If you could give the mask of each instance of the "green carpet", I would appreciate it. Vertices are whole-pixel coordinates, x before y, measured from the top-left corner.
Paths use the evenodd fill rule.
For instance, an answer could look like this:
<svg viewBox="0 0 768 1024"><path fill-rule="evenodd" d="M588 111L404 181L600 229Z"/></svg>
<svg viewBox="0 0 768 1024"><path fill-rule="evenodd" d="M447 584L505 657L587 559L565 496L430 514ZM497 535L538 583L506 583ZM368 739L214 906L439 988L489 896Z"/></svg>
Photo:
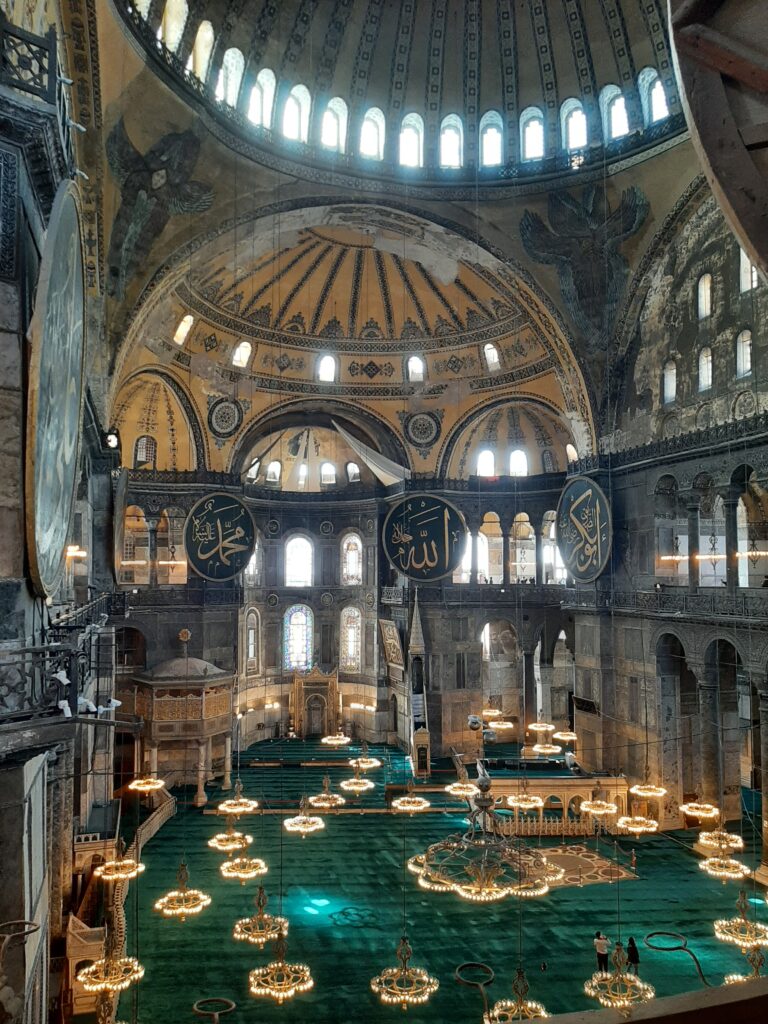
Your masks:
<svg viewBox="0 0 768 1024"><path fill-rule="evenodd" d="M380 1006L369 990L369 979L393 961L403 919L403 859L462 826L461 807L446 803L446 811L412 818L389 814L326 814L326 830L303 839L283 832L281 814L257 814L240 819L239 828L255 836L250 854L266 859L270 871L263 879L272 911L289 917L288 958L310 964L316 987L281 1007L248 994L248 971L271 960L271 948L261 952L230 937L234 920L251 914L257 883L225 882L218 869L222 856L207 848L206 840L221 827L221 819L184 807L142 851L147 871L132 885L126 906L130 950L147 968L143 981L122 996L118 1018L136 1024L170 1024L194 1020L190 1005L198 998L224 995L239 1004L223 1021L229 1024L281 1021L320 1024L394 1021L404 1016L400 1009ZM641 947L641 974L662 996L700 987L692 961L683 954L647 951L639 940L650 930L683 931L710 981L718 984L726 972L745 969L740 952L713 939L712 919L734 915L738 886L709 880L698 868L699 857L689 851L694 833L679 834L620 841L617 854L625 865L632 847L636 849L638 881L559 889L523 905L524 962L534 997L554 1013L597 1007L583 995L582 984L595 968L592 936L599 927L612 939L634 935ZM428 1005L407 1011L411 1024L462 1023L481 1020L480 995L454 982L453 969L464 960L481 960L495 969L492 999L508 997L518 960L519 911L515 900L481 906L420 889L414 876L405 875L405 903L414 961L440 978L440 990ZM334 791L349 772L345 762L357 750L330 753L317 743L267 743L254 746L240 758L244 791L272 809L296 805L302 792L317 793L328 769ZM191 886L202 888L214 901L201 915L183 922L163 919L151 909L156 898L173 886L180 856L188 858ZM378 785L362 806L383 807L385 782L402 783L408 775L402 753L381 747L370 750L387 763L369 775ZM757 864L753 825L745 820L746 862ZM282 770L247 766L254 758L283 761ZM339 761L338 769L300 765L313 759ZM768 922L765 903L757 907L759 921ZM222 796L209 786L210 808ZM610 856L612 846L601 842L601 852Z"/></svg>

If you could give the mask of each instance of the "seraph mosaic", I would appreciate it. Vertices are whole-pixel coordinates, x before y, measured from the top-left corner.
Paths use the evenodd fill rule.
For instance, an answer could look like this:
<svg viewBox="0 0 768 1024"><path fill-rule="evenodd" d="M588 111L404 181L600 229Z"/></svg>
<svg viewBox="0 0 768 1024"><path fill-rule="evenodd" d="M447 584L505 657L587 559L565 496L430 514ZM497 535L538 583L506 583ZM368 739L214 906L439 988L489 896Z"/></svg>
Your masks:
<svg viewBox="0 0 768 1024"><path fill-rule="evenodd" d="M193 132L169 133L158 140L142 155L131 142L121 117L107 138L106 149L109 166L119 186L122 200L113 224L108 257L107 292L121 299L128 283L145 258L173 215L200 213L209 209L213 201L213 188L207 184L191 178L199 156L200 141Z"/></svg>
<svg viewBox="0 0 768 1024"><path fill-rule="evenodd" d="M520 223L521 238L527 253L538 263L556 265L560 289L568 310L593 351L605 351L628 275L628 262L619 250L620 244L640 230L649 212L649 202L637 185L624 190L618 207L611 209L604 188L590 184L578 198L565 191L550 193L548 199L548 227L537 213L526 209Z"/></svg>

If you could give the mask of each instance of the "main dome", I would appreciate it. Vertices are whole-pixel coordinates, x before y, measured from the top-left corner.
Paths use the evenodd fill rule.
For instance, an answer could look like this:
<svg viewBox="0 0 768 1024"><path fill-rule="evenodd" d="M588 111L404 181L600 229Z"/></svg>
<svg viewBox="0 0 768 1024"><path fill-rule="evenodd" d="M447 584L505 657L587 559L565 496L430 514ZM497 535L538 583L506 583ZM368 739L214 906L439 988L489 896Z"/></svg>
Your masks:
<svg viewBox="0 0 768 1024"><path fill-rule="evenodd" d="M517 0L295 0L187 4L186 0L119 0L117 7L147 51L153 65L193 102L204 102L218 122L246 139L254 157L268 163L291 161L344 174L442 185L479 178L486 182L564 173L604 160L604 148L622 157L651 147L685 129L669 49L665 3L604 0L598 2ZM404 159L402 133L413 130L408 157Z"/></svg>

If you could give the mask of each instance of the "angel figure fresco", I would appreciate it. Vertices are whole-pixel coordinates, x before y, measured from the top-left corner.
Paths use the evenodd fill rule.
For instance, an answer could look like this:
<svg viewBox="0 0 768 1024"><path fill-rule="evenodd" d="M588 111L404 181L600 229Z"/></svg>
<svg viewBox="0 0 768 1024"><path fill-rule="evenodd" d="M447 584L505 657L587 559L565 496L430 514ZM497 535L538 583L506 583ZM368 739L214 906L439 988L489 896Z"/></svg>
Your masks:
<svg viewBox="0 0 768 1024"><path fill-rule="evenodd" d="M106 149L109 167L119 186L122 200L113 224L108 255L107 292L122 299L130 279L149 254L152 246L166 226L171 216L204 212L212 206L214 192L211 186L191 178L200 150L200 141L192 131L165 134L142 155L131 142L122 117L113 128L107 140Z"/></svg>
<svg viewBox="0 0 768 1024"><path fill-rule="evenodd" d="M568 310L593 351L604 351L607 347L628 273L628 263L619 250L620 245L640 229L649 213L649 204L643 192L635 185L623 191L619 204L612 210L604 189L598 185L589 185L578 198L565 191L551 192L548 199L548 227L537 213L526 210L520 222L521 239L528 254L539 263L554 265L557 269L559 285Z"/></svg>

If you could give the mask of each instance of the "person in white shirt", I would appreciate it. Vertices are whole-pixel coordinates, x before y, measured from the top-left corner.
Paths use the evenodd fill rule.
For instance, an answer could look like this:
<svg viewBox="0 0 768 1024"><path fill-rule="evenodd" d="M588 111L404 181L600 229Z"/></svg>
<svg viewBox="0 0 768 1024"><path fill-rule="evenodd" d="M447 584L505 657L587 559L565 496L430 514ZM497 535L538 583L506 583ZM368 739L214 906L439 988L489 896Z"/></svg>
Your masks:
<svg viewBox="0 0 768 1024"><path fill-rule="evenodd" d="M596 951L598 971L608 972L608 953L610 941L607 937L598 930L595 934L593 942Z"/></svg>

